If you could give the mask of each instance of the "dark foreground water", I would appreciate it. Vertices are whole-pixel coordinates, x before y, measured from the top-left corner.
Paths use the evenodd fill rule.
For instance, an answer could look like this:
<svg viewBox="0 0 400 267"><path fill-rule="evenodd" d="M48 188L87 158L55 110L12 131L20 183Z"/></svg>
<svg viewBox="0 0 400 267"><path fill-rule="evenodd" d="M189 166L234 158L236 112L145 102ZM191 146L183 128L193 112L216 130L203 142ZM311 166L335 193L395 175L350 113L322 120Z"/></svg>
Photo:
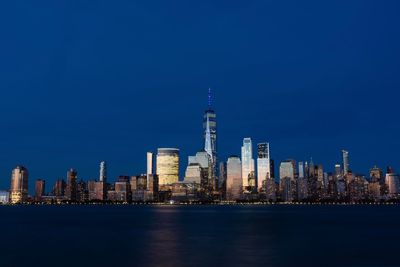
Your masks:
<svg viewBox="0 0 400 267"><path fill-rule="evenodd" d="M224 266L400 266L400 206L279 206L178 206L40 206L0 207L0 267L21 266L89 266Z"/></svg>

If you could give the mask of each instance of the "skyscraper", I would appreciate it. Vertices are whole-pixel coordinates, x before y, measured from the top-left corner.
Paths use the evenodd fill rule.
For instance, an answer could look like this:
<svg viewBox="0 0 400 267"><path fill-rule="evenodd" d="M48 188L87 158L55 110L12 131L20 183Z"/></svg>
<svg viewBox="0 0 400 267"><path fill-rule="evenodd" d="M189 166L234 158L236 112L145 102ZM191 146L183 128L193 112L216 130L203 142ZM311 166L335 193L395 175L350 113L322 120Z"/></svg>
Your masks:
<svg viewBox="0 0 400 267"><path fill-rule="evenodd" d="M299 200L303 200L307 198L308 196L307 180L305 176L305 169L304 162L299 162L298 167L297 187L298 198Z"/></svg>
<svg viewBox="0 0 400 267"><path fill-rule="evenodd" d="M217 127L216 114L212 107L212 97L211 90L209 87L208 96L208 107L204 114L203 121L204 143L204 150L209 154L211 166L209 176L209 180L215 190L216 188L216 182L218 173L217 172L217 164L218 160L217 149Z"/></svg>
<svg viewBox="0 0 400 267"><path fill-rule="evenodd" d="M255 170L255 163L253 157L252 142L251 138L244 138L243 141L243 145L241 150L242 166L242 172L243 186L244 188L249 186L249 177Z"/></svg>
<svg viewBox="0 0 400 267"><path fill-rule="evenodd" d="M12 172L11 184L10 193L10 199L12 204L16 204L25 202L27 200L28 196L28 178L29 174L27 169L25 167L21 166L17 166Z"/></svg>
<svg viewBox="0 0 400 267"><path fill-rule="evenodd" d="M148 152L147 155L147 189L149 196L149 200L153 201L158 199L158 195L159 181L158 176L154 171L154 155L152 152Z"/></svg>
<svg viewBox="0 0 400 267"><path fill-rule="evenodd" d="M40 202L45 193L45 181L41 179L37 179L35 182L35 201L39 201Z"/></svg>
<svg viewBox="0 0 400 267"><path fill-rule="evenodd" d="M160 186L173 184L179 181L179 149L173 148L159 148L157 155L157 174L159 177L159 184Z"/></svg>
<svg viewBox="0 0 400 267"><path fill-rule="evenodd" d="M66 195L67 200L74 201L78 200L77 199L77 171L74 169L70 169L67 173L67 184L65 192L65 197Z"/></svg>
<svg viewBox="0 0 400 267"><path fill-rule="evenodd" d="M243 191L242 169L242 164L240 158L236 156L232 156L228 158L227 165L227 171L226 192L226 198L231 201L239 199Z"/></svg>
<svg viewBox="0 0 400 267"><path fill-rule="evenodd" d="M262 187L264 181L271 178L271 164L269 143L261 143L257 145L258 150L257 167L257 185L259 191Z"/></svg>
<svg viewBox="0 0 400 267"><path fill-rule="evenodd" d="M107 166L105 161L102 161L100 164L100 172L99 181L102 182L107 183Z"/></svg>
<svg viewBox="0 0 400 267"><path fill-rule="evenodd" d="M206 190L210 189L209 187L211 186L209 176L211 164L211 159L208 153L204 151L203 151L196 153L196 156L189 156L188 161L188 166L186 170L185 177L185 181L190 182L195 182L201 185L202 189Z"/></svg>
<svg viewBox="0 0 400 267"><path fill-rule="evenodd" d="M283 161L280 165L280 189L282 193L282 199L286 202L290 202L294 200L295 193L296 189L295 178L296 167L295 162L294 160L285 160L287 161Z"/></svg>
<svg viewBox="0 0 400 267"><path fill-rule="evenodd" d="M65 193L65 189L66 185L64 180L62 179L58 179L60 180L57 180L54 186L52 191L52 195L57 197L59 198L63 197Z"/></svg>
<svg viewBox="0 0 400 267"><path fill-rule="evenodd" d="M154 154L151 152L147 152L147 175L150 175L154 174L154 162L153 164L154 158Z"/></svg>
<svg viewBox="0 0 400 267"><path fill-rule="evenodd" d="M349 152L345 150L342 150L343 162L343 169L344 175L347 175L348 174L350 169L349 168L350 165L349 160Z"/></svg>
<svg viewBox="0 0 400 267"><path fill-rule="evenodd" d="M398 195L400 192L400 182L399 175L395 174L392 168L388 166L387 171L385 182L388 189L388 193L390 197L394 197Z"/></svg>

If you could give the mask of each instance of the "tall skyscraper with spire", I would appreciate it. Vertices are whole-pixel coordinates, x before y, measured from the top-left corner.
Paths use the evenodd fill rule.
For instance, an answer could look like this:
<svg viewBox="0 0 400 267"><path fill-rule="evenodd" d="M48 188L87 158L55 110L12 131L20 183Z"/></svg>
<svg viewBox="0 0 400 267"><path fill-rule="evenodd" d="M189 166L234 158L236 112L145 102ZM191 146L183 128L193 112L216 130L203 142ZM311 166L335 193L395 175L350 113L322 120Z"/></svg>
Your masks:
<svg viewBox="0 0 400 267"><path fill-rule="evenodd" d="M210 157L210 171L209 175L210 185L212 185L213 189L216 189L217 183L217 164L218 160L217 155L217 129L216 114L212 107L212 93L211 88L209 88L208 95L208 107L204 114L203 122L204 138L204 149Z"/></svg>

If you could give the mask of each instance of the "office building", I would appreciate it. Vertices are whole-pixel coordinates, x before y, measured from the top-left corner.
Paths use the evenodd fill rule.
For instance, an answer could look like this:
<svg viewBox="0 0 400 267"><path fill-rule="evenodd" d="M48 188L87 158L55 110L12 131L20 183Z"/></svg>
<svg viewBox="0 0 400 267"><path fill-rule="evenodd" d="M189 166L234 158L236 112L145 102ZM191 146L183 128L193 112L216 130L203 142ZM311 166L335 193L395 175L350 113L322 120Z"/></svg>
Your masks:
<svg viewBox="0 0 400 267"><path fill-rule="evenodd" d="M0 204L8 204L10 201L10 193L7 191L0 191Z"/></svg>
<svg viewBox="0 0 400 267"><path fill-rule="evenodd" d="M227 171L226 192L226 199L232 201L237 200L241 197L243 190L242 168L242 164L240 158L236 156L232 156L228 158L227 165Z"/></svg>
<svg viewBox="0 0 400 267"><path fill-rule="evenodd" d="M349 172L350 170L349 153L349 152L345 150L342 150L343 162L343 172L345 177Z"/></svg>
<svg viewBox="0 0 400 267"><path fill-rule="evenodd" d="M386 176L385 183L387 187L388 191L388 195L391 197L396 197L400 192L400 185L399 176L392 171L394 170L390 167L389 166L387 172Z"/></svg>
<svg viewBox="0 0 400 267"><path fill-rule="evenodd" d="M249 178L252 173L254 173L255 169L255 163L253 157L252 142L251 138L244 138L243 143L242 149L241 150L242 170L243 187L245 188L249 187Z"/></svg>
<svg viewBox="0 0 400 267"><path fill-rule="evenodd" d="M271 178L271 163L270 152L269 143L261 143L257 145L258 154L257 163L257 188L259 192L266 180Z"/></svg>
<svg viewBox="0 0 400 267"><path fill-rule="evenodd" d="M293 160L285 160L287 161L283 161L280 165L280 189L282 197L283 202L290 202L294 200L296 195L295 193L296 191L296 183L295 178L296 168L295 161Z"/></svg>
<svg viewBox="0 0 400 267"><path fill-rule="evenodd" d="M99 181L102 182L107 183L107 165L105 161L102 161L100 164L100 172Z"/></svg>
<svg viewBox="0 0 400 267"><path fill-rule="evenodd" d="M67 200L72 201L72 202L77 201L77 171L74 169L70 169L67 173L67 183L65 192L65 196Z"/></svg>
<svg viewBox="0 0 400 267"><path fill-rule="evenodd" d="M17 204L26 202L28 198L28 177L29 175L28 171L25 167L21 166L17 166L12 172L10 195L11 203L13 204Z"/></svg>
<svg viewBox="0 0 400 267"><path fill-rule="evenodd" d="M45 181L41 179L37 179L35 182L35 201L39 201L38 202L42 201L42 198L45 194Z"/></svg>
<svg viewBox="0 0 400 267"><path fill-rule="evenodd" d="M159 186L169 185L175 183L179 181L179 149L173 148L159 148L157 155L157 174L159 177Z"/></svg>
<svg viewBox="0 0 400 267"><path fill-rule="evenodd" d="M216 189L218 172L217 167L218 158L217 151L217 125L216 114L212 107L212 98L211 89L209 89L208 96L208 106L204 114L203 121L203 125L204 147L204 151L209 155L211 167L208 175L212 185L213 189Z"/></svg>

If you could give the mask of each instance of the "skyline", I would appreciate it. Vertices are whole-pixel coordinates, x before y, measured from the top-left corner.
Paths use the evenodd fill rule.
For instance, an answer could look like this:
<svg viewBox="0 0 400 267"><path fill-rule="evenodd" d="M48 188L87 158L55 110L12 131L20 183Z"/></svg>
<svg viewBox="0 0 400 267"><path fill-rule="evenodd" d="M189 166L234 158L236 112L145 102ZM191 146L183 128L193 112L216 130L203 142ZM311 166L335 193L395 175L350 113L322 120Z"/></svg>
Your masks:
<svg viewBox="0 0 400 267"><path fill-rule="evenodd" d="M398 155L400 127L397 122L400 79L398 74L400 58L400 19L397 14L399 4L395 1L352 1L348 3L311 1L301 4L289 1L289 5L262 1L226 5L205 1L198 4L179 2L173 10L167 4L160 2L156 5L121 2L117 4L97 3L49 3L45 6L22 1L17 3L0 3L1 20L5 26L0 31L5 41L0 44L1 117L0 162L0 188L8 188L11 170L20 163L30 170L30 189L34 180L41 178L52 184L57 178L64 178L70 167L77 169L81 178L88 179L97 178L99 161L107 160L110 180L121 174L146 173L146 152L162 147L176 147L181 150L182 166L187 165L187 157L202 148L202 114L207 105L207 88L212 87L215 97L213 104L218 115L219 159L226 161L231 154L239 155L243 137L251 137L254 143L270 142L272 156L278 163L288 158L305 161L311 158L330 169L341 160L341 149L350 150L352 170L366 174L372 166L400 168Z"/></svg>
<svg viewBox="0 0 400 267"><path fill-rule="evenodd" d="M146 172L119 174L118 178L108 179L107 162L103 160L99 162L99 176L90 178L79 176L79 171L71 167L67 172L67 184L65 196L71 195L71 180L80 181L100 182L102 188L110 182L120 182L122 176L125 184L127 177L145 177L153 182L153 175L157 176L160 186L169 186L176 183L183 182L195 183L203 189L221 193L223 181L228 184L220 174L221 168L220 164L223 164L223 172L229 174L229 168L235 172L240 171L240 178L235 174L231 176L230 186L236 188L239 180L242 185L240 190L251 194L267 187L265 194L270 195L269 182L277 183L285 187L285 199L292 199L291 182L296 183L298 197L305 195L304 190L310 190L316 193L320 191L310 181L304 180L304 168L308 169L308 164L313 167L309 177L313 177L315 163L319 178L318 182L328 191L328 175L330 180L341 172L341 178L337 178L338 194L341 195L341 184L346 179L348 183L353 179L363 179L367 182L366 178L374 180L379 178L379 183L382 183L383 167L375 165L368 170L370 175L380 169L380 174L376 177L365 174L352 169L350 163L348 150L341 150L343 160L335 163L334 169L319 162L314 162L312 156L309 162L293 158L287 158L279 162L279 167L274 166L277 163L271 154L269 142L258 142L253 145L252 137L244 137L240 156L232 154L225 160L218 161L217 141L218 131L217 115L212 105L212 90L208 88L208 104L203 117L203 147L193 156L188 156L186 172L183 167L180 148L157 148L157 152L149 150L146 154ZM28 173L28 169L22 165L18 165L12 170L11 188L19 188L20 184L24 181L26 193L29 193L28 187L29 181L15 179L15 171ZM393 176L394 180L399 179L395 169L390 165L386 165L387 173ZM35 191L37 187L36 181L40 182L40 192L45 192L46 188L44 183L45 179L35 178ZM230 189L229 198L237 194L236 189ZM56 185L60 182L65 183L65 177L58 177ZM398 192L398 182L392 181L397 186L389 186ZM20 199L21 192L19 190L16 197ZM261 179L259 174L267 179ZM203 178L208 181L203 184ZM252 150L254 145L256 153ZM236 166L240 163L240 169ZM290 178L290 182L284 182ZM164 188L164 192L169 191ZM390 183L387 179L386 183ZM75 192L77 184L75 184Z"/></svg>

